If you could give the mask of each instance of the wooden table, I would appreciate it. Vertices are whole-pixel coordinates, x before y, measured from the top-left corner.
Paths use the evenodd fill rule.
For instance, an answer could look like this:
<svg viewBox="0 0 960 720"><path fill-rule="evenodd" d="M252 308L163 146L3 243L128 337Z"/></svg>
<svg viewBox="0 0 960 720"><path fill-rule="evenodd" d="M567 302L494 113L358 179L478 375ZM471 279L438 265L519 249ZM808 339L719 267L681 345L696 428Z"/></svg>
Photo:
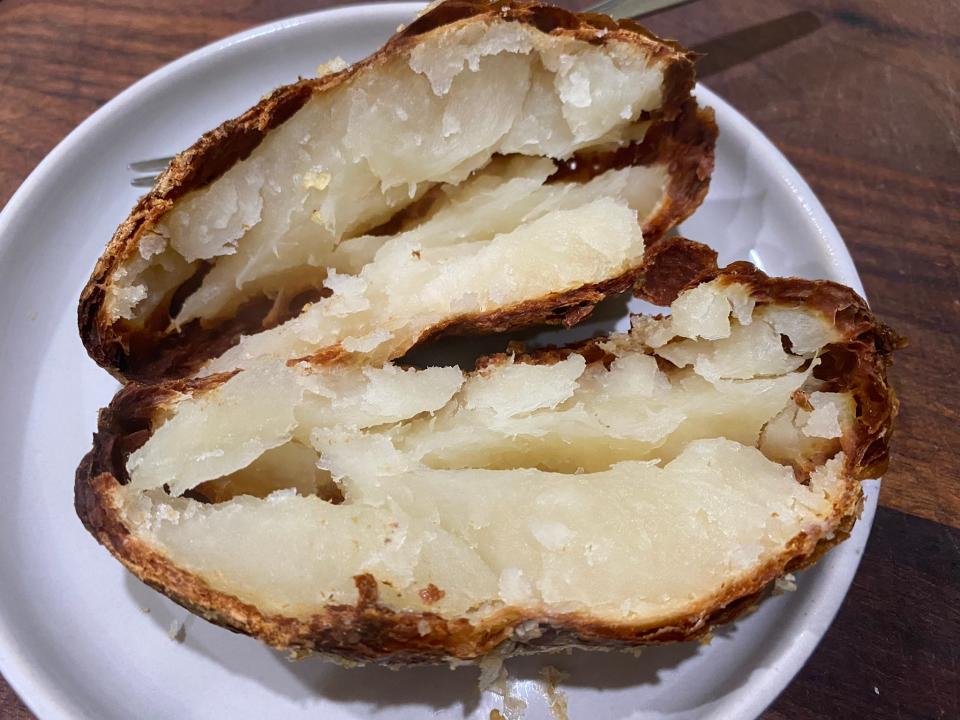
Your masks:
<svg viewBox="0 0 960 720"><path fill-rule="evenodd" d="M862 565L837 620L805 668L764 716L770 718L960 718L960 429L960 101L960 6L952 0L706 0L648 18L651 29L709 53L700 63L705 80L757 124L803 173L834 219L851 250L876 313L911 339L911 347L898 355L894 378L903 402L890 469L882 485L881 504ZM333 4L322 0L235 0L136 2L132 0L0 0L0 206L49 150L89 114L134 81L188 51L255 24ZM32 717L0 677L0 720Z"/></svg>

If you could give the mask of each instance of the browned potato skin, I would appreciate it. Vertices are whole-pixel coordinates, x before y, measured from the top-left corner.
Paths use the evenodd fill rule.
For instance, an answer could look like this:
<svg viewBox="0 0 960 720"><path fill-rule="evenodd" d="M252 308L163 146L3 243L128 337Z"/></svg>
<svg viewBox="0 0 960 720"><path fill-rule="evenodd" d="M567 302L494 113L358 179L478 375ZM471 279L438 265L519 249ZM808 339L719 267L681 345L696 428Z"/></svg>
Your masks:
<svg viewBox="0 0 960 720"><path fill-rule="evenodd" d="M804 308L834 325L841 339L826 348L815 374L830 392L850 392L857 403L857 424L840 439L847 461L843 474L848 488L833 504L836 531L828 536L797 535L779 555L749 577L704 600L694 611L658 624L611 623L586 613L550 614L509 607L476 625L463 618L444 618L432 613L396 612L378 603L378 581L369 573L355 577L360 599L356 605L331 605L309 618L269 615L235 597L218 591L136 539L121 520L115 494L126 479L125 464L129 453L144 443L161 419L171 398L180 393L201 393L227 380L232 372L196 380L175 380L148 386L132 383L121 390L108 408L102 411L94 445L76 473L75 504L80 519L97 540L139 578L205 619L297 655L315 652L346 660L400 665L456 661L478 661L490 653L521 654L562 647L631 647L701 638L714 626L732 620L758 601L774 580L788 572L808 566L846 536L861 511L863 497L859 480L882 475L887 465L889 440L898 403L886 377L893 353L904 341L876 319L856 292L832 282L768 277L748 263L737 263L718 271L713 252L701 245L674 237L670 246L647 263L640 278L643 297L659 304L669 304L684 287L715 278L747 285L757 303ZM608 360L596 339L566 348L552 348L514 355L517 362L554 363L575 351L592 363ZM541 634L521 641L513 634L516 627L526 623L536 623ZM492 356L479 364L503 362L506 356Z"/></svg>
<svg viewBox="0 0 960 720"><path fill-rule="evenodd" d="M361 70L377 66L415 46L422 35L465 24L498 19L528 25L555 36L576 38L599 46L615 41L628 42L666 63L663 104L644 143L601 158L591 158L596 170L661 162L669 163L671 179L658 213L643 227L648 243L654 243L697 208L706 194L713 165L717 131L712 111L698 109L690 96L694 83L694 55L674 42L658 39L633 20L614 21L599 14L577 14L545 4L509 1L492 3L482 0L450 0L432 9L390 39L380 51L341 72L281 87L248 111L202 136L193 146L179 154L115 232L81 295L78 311L79 332L90 357L120 380L153 381L192 374L203 362L235 344L241 334L258 330L269 314L271 323L287 318L270 314L271 302L265 297L248 302L235 316L202 328L197 320L175 334L163 334L164 323L146 321L145 327L125 320L111 321L104 311L105 292L116 269L137 251L141 239L183 195L208 185L236 163L248 157L268 133L291 117L313 95L330 91ZM525 306L499 311L496 319L480 316L453 318L426 333L429 337L440 333L491 332L544 323L574 323L607 295L628 289L634 270L601 285L547 296ZM155 312L155 321L166 312L173 294ZM571 174L562 167L557 175Z"/></svg>

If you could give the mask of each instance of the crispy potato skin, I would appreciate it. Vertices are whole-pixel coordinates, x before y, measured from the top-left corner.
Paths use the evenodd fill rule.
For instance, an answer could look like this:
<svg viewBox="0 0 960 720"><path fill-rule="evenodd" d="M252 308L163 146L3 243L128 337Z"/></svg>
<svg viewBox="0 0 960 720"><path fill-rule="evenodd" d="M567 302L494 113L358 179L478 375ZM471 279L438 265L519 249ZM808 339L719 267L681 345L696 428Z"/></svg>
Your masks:
<svg viewBox="0 0 960 720"><path fill-rule="evenodd" d="M196 320L174 335L121 320L113 322L105 313L104 302L114 271L138 251L140 241L182 197L211 183L257 147L269 131L285 122L314 95L332 90L360 72L375 67L413 48L425 33L440 32L467 23L502 21L522 23L554 36L576 38L600 46L617 40L634 45L665 64L663 105L656 114L650 136L640 145L602 160L605 167L664 162L671 164L671 177L664 203L643 230L652 242L693 212L706 194L712 169L717 131L711 110L698 110L689 96L694 84L694 55L675 42L661 40L632 20L615 21L597 14L575 14L557 7L520 1L450 0L425 13L393 37L375 54L343 71L281 87L251 109L202 136L192 147L179 154L118 228L95 267L81 295L78 310L79 334L90 356L123 383L130 379L144 382L189 375L205 360L222 353L245 333L259 330L271 307L267 298L250 301L231 319L205 328ZM458 319L450 323L452 329L479 331L485 323L479 320L471 325ZM549 312L541 318L515 313L513 329L524 321L537 322L551 319ZM568 304L562 296L550 296L539 303Z"/></svg>
<svg viewBox="0 0 960 720"><path fill-rule="evenodd" d="M774 580L788 572L806 567L847 536L861 510L863 498L859 480L880 475L886 467L889 440L898 404L886 377L892 354L904 341L874 317L862 299L850 289L832 282L768 277L748 263L737 263L718 271L711 251L688 241L678 241L647 268L646 298L666 304L687 286L711 279L747 285L757 303L807 307L834 325L842 338L826 348L816 374L831 391L852 392L858 406L857 425L840 440L848 461L843 473L848 485L833 505L834 532L822 535L802 533L792 539L779 556L676 617L653 624L612 623L586 613L554 614L509 607L475 625L464 618L444 618L434 613L396 612L379 603L376 578L368 574L355 577L360 599L356 605L330 605L311 617L270 616L233 596L218 591L135 538L121 520L116 493L127 479L125 465L128 454L145 442L171 400L182 393L201 393L224 382L232 373L195 380L175 380L148 386L130 383L101 414L93 447L77 469L74 506L90 533L139 578L205 619L297 655L315 652L346 660L401 665L456 661L475 662L494 652L500 655L521 654L562 647L631 647L687 640L705 636L713 626L733 620L760 599ZM608 360L596 339L565 348L551 348L513 355L520 362L555 363L575 351L592 363ZM678 257L700 257L699 269L682 282L675 271ZM506 354L485 359L478 366L506 361ZM528 629L534 623L538 632L516 634L518 625ZM420 633L425 621L430 632Z"/></svg>

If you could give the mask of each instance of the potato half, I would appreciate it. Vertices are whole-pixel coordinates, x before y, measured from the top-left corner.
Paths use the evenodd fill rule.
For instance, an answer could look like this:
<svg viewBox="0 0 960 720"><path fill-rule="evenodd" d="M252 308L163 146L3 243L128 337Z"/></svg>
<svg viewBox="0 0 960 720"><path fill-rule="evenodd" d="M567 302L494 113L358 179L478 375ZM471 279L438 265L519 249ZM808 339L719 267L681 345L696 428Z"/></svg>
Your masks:
<svg viewBox="0 0 960 720"><path fill-rule="evenodd" d="M695 638L747 608L780 575L808 564L845 537L862 508L861 479L882 473L897 403L885 375L898 337L877 321L853 290L828 282L770 278L740 262L674 295L669 316L635 317L631 332L571 347L491 357L474 370L265 362L246 370L150 386L128 385L102 415L94 447L77 472L76 509L91 533L140 578L207 619L295 653L318 652L350 660L400 664L478 660L491 653L512 654L566 646L630 646Z"/></svg>
<svg viewBox="0 0 960 720"><path fill-rule="evenodd" d="M368 363L398 358L415 343L441 332L493 331L537 323L577 321L608 293L621 292L635 282L644 250L695 209L707 191L717 130L711 112L696 107L692 55L673 43L656 39L636 24L534 4L449 1L432 8L363 62L279 89L246 113L205 135L175 160L116 232L83 292L79 312L80 333L93 359L122 379L150 380L235 369L270 357L361 356Z"/></svg>

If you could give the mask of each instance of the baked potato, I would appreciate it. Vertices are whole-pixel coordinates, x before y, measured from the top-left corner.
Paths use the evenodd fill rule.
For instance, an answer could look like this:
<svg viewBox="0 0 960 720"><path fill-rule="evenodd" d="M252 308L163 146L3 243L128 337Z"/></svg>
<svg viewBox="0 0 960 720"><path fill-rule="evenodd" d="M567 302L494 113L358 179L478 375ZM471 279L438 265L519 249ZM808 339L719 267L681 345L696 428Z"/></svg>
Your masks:
<svg viewBox="0 0 960 720"><path fill-rule="evenodd" d="M247 369L149 385L129 383L102 414L93 447L76 474L76 509L87 528L113 555L144 581L211 621L295 654L319 653L346 661L394 663L465 662L561 647L630 647L698 638L747 609L783 574L806 566L846 536L862 508L860 480L883 473L897 401L885 375L898 336L876 320L854 291L831 282L770 278L744 262L720 270L702 263L698 280L681 290L674 285L677 257L666 254L646 271L647 300L671 301L670 315L636 316L630 332L563 348L512 351L483 360L468 374L455 367L406 368L395 365L265 361Z"/></svg>
<svg viewBox="0 0 960 720"><path fill-rule="evenodd" d="M533 3L452 0L434 6L363 61L278 89L241 116L226 122L179 155L117 230L83 291L79 309L80 334L91 357L122 380L150 381L233 370L265 359L309 357L383 363L403 355L410 347L440 333L493 332L540 323L576 323L603 297L629 289L638 278L643 253L699 205L708 188L716 136L712 113L694 102L694 56L676 44L656 38L637 24Z"/></svg>

